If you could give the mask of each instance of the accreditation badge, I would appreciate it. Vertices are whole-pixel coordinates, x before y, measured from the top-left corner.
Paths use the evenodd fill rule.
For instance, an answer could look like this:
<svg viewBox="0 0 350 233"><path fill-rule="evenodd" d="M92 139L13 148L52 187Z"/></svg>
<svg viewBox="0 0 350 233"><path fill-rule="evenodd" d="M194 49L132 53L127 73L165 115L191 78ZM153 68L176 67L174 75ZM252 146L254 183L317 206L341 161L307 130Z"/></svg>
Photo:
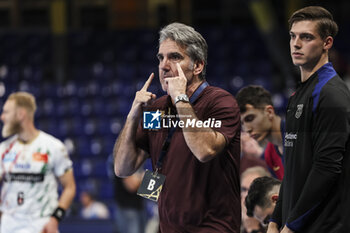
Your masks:
<svg viewBox="0 0 350 233"><path fill-rule="evenodd" d="M140 186L137 191L138 195L150 200L157 202L164 183L166 177L163 175L156 172L151 172L153 171L146 170L144 177Z"/></svg>

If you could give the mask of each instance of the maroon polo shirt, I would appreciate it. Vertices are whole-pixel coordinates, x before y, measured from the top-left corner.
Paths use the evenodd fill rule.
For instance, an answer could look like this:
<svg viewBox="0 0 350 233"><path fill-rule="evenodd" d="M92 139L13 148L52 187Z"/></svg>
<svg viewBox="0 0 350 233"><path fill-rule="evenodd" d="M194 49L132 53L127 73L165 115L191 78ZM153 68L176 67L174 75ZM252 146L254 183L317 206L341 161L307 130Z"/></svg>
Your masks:
<svg viewBox="0 0 350 233"><path fill-rule="evenodd" d="M239 108L233 96L222 89L211 86L207 86L192 105L199 119L204 121L210 118L221 121L221 128L212 128L223 134L227 142L224 151L208 162L202 163L195 157L186 144L182 129L178 127L173 135L160 173L167 176L158 201L160 224L160 232L166 233L179 232L207 233L216 232L224 233L229 232L239 233L241 217L239 168L240 160L240 121ZM152 160L153 170L161 153L162 146L167 136L169 129L163 128L156 131L143 128L141 123L137 133L137 146L148 152ZM154 105L147 109L154 111L159 110L167 112L169 107L174 109L169 96L163 96L155 101Z"/></svg>

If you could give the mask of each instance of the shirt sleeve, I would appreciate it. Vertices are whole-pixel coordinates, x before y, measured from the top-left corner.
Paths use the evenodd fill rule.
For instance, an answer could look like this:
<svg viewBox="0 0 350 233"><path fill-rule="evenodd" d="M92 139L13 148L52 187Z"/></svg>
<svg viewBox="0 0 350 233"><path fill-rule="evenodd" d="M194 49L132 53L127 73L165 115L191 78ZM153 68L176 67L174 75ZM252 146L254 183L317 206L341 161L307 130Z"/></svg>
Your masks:
<svg viewBox="0 0 350 233"><path fill-rule="evenodd" d="M72 168L72 162L69 157L68 151L63 143L59 141L56 141L56 147L54 151L53 158L54 161L53 168L55 176L58 177L62 176L66 171Z"/></svg>
<svg viewBox="0 0 350 233"><path fill-rule="evenodd" d="M221 127L211 128L216 131L222 133L225 138L228 144L232 139L236 137L237 133L240 133L240 117L239 108L237 103L234 97L228 93L222 92L223 93L218 93L210 104L207 115L207 119L211 118L221 122Z"/></svg>
<svg viewBox="0 0 350 233"><path fill-rule="evenodd" d="M335 185L342 171L342 161L346 146L346 142L349 137L349 124L348 120L349 112L349 96L333 86L322 89L317 106L314 111L314 118L312 124L312 136L313 158L313 165L305 183L299 199L287 218L286 224L291 230L300 231L306 223L308 218L316 211L318 206L322 203L329 194L332 189L331 187Z"/></svg>

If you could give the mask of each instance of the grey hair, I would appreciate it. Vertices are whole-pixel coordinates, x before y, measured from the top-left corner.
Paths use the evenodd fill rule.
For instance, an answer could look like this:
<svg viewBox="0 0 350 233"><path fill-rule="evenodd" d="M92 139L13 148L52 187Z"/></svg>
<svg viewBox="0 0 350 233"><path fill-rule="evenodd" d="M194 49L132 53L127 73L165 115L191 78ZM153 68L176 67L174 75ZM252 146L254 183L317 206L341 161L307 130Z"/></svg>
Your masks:
<svg viewBox="0 0 350 233"><path fill-rule="evenodd" d="M207 61L207 54L208 48L207 44L205 40L200 33L195 30L194 28L181 23L172 23L163 28L159 32L159 45L168 38L176 42L177 44L186 49L187 55L191 58L193 62L202 61L204 62L204 66L202 71L199 76L203 79L205 78Z"/></svg>

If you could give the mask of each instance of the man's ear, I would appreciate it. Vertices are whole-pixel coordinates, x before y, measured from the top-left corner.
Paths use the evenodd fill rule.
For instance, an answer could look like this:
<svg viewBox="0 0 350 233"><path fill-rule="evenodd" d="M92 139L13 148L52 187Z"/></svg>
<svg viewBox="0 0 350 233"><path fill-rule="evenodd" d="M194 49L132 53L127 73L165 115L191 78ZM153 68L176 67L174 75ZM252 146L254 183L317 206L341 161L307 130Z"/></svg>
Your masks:
<svg viewBox="0 0 350 233"><path fill-rule="evenodd" d="M18 120L22 121L25 117L27 113L25 109L21 107L17 107L16 112L16 116Z"/></svg>
<svg viewBox="0 0 350 233"><path fill-rule="evenodd" d="M272 118L273 118L275 114L274 107L271 105L266 105L264 110L265 110L266 113L269 119L272 120Z"/></svg>
<svg viewBox="0 0 350 233"><path fill-rule="evenodd" d="M324 40L324 49L326 50L330 50L333 45L333 40L334 42L333 37L329 36Z"/></svg>
<svg viewBox="0 0 350 233"><path fill-rule="evenodd" d="M193 71L194 75L198 75L203 71L204 65L204 61L196 61L194 64Z"/></svg>
<svg viewBox="0 0 350 233"><path fill-rule="evenodd" d="M279 195L278 194L272 194L271 197L272 204L273 202L274 204L277 202Z"/></svg>

